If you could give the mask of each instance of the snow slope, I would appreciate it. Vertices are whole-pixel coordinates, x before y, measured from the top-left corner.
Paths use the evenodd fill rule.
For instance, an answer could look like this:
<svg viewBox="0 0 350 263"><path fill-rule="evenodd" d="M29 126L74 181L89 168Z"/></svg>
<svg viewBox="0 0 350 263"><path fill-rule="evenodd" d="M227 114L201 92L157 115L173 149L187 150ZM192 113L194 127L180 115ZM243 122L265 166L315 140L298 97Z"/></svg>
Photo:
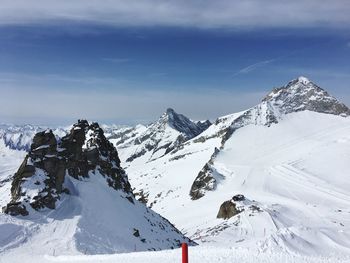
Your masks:
<svg viewBox="0 0 350 263"><path fill-rule="evenodd" d="M283 262L306 263L341 263L350 262L350 257L335 256L330 258L319 256L307 256L284 253L273 253L254 251L243 248L215 248L204 246L198 246L189 249L189 262L194 263L210 263L214 262L229 263L235 262L258 263L278 263ZM120 262L125 263L161 263L168 262L170 263L181 262L181 250L178 249L174 250L169 250L153 252L142 252L108 255L88 255L66 256L56 256L49 254L42 256L26 256L26 262L31 263L52 263L57 262L68 263L87 263L91 262L108 263ZM23 258L18 254L10 253L0 257L0 263L23 263Z"/></svg>

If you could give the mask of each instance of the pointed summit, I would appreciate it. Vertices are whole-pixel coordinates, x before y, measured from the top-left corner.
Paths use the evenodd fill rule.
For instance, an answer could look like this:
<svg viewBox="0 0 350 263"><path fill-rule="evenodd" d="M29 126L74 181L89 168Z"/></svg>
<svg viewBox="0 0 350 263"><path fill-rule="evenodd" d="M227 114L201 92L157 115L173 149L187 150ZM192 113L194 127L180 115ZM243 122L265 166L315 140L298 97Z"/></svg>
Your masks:
<svg viewBox="0 0 350 263"><path fill-rule="evenodd" d="M175 112L173 108L168 108L164 114L161 117L158 122L161 126L165 123L169 125L170 127L183 134L185 138L189 139L194 137L201 133L203 130L203 126L196 123L190 120L190 119L183 115Z"/></svg>
<svg viewBox="0 0 350 263"><path fill-rule="evenodd" d="M134 143L137 147L132 155L126 159L126 162L131 162L137 158L150 154L150 161L166 154L178 147L183 143L197 136L212 124L208 121L195 123L185 116L175 112L172 108L168 108L160 117L157 121L148 126L146 130L139 136L134 139Z"/></svg>
<svg viewBox="0 0 350 263"><path fill-rule="evenodd" d="M329 94L324 90L305 77L301 76L300 77L291 81L285 86L275 89L262 100L267 103L273 108L277 108L280 112L285 114L295 112L307 110L322 113L346 116L350 115L350 109L345 105Z"/></svg>
<svg viewBox="0 0 350 263"><path fill-rule="evenodd" d="M177 113L173 110L175 109L169 108L166 109L166 114L169 115L175 114Z"/></svg>
<svg viewBox="0 0 350 263"><path fill-rule="evenodd" d="M311 81L307 78L303 76L300 76L300 78L299 76L297 80L299 80L297 81L305 85L309 84L310 82Z"/></svg>

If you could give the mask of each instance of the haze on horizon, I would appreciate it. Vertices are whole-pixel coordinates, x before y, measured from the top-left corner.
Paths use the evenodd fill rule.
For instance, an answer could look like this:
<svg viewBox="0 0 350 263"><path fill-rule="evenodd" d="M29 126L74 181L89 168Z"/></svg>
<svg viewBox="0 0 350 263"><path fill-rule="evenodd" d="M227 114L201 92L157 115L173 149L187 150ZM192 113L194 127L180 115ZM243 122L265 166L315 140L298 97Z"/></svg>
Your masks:
<svg viewBox="0 0 350 263"><path fill-rule="evenodd" d="M202 1L117 1L75 0L71 1L43 0L4 0L0 9L0 123L28 123L44 125L68 124L79 118L92 119L107 123L127 124L146 123L155 119L169 107L194 119L211 119L248 108L256 104L274 87L278 87L303 74L346 104L350 106L350 35L350 6L347 0L323 1L312 0L280 1L276 0L260 1L256 0L238 1L221 0L213 2L208 0Z"/></svg>

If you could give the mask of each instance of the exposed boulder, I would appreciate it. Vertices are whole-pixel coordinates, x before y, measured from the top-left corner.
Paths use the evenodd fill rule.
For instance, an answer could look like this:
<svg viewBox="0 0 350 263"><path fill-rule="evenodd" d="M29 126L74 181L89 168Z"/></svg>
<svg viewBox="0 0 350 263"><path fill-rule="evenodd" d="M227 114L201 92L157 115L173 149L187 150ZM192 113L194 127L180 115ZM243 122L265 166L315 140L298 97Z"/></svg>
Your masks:
<svg viewBox="0 0 350 263"><path fill-rule="evenodd" d="M260 204L256 201L247 199L244 195L240 194L238 194L233 196L231 200L226 201L221 205L217 215L217 218L222 219L229 219L245 211L249 216L253 216L258 213L263 212L263 209L260 208Z"/></svg>
<svg viewBox="0 0 350 263"><path fill-rule="evenodd" d="M237 202L239 201L243 201L246 200L245 196L241 194L238 194L234 196L233 195L232 200Z"/></svg>
<svg viewBox="0 0 350 263"><path fill-rule="evenodd" d="M228 219L244 211L244 206L242 202L246 200L245 196L241 194L236 194L238 195L233 196L231 200L225 201L220 207L219 211L217 215L217 218L224 219Z"/></svg>
<svg viewBox="0 0 350 263"><path fill-rule="evenodd" d="M236 204L231 200L227 201L225 201L220 207L219 211L217 215L217 218L222 219L228 219L240 213L241 211L237 209Z"/></svg>

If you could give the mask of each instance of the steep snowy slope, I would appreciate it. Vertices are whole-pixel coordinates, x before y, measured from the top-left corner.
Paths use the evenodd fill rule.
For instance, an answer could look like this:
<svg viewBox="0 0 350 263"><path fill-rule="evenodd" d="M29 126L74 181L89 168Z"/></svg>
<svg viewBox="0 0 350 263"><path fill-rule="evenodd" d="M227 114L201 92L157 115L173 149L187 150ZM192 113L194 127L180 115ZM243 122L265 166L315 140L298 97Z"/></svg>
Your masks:
<svg viewBox="0 0 350 263"><path fill-rule="evenodd" d="M58 142L51 130L40 132L35 135L29 152L13 178L5 182L6 186L0 188L1 196L10 194L10 198L4 198L2 204L4 214L0 214L0 252L8 253L11 248L17 253L34 254L63 254L93 254L153 250L168 249L178 247L181 242L191 242L185 237L168 221L145 206L134 198L127 176L121 167L117 151L110 142L106 139L102 130L97 123L90 124L86 121L80 121L72 127L69 134L65 136Z"/></svg>
<svg viewBox="0 0 350 263"><path fill-rule="evenodd" d="M272 250L293 251L308 254L350 253L350 193L349 188L350 161L350 127L349 110L346 106L304 77L300 77L281 88L273 90L260 104L244 112L221 117L206 130L196 137L183 143L164 156L150 161L135 163L127 168L131 183L144 201L154 209L169 219L198 242L222 246L245 246L262 250ZM229 201L237 207L238 214L226 220L216 218L221 205L238 194L244 194L244 199L240 201Z"/></svg>

